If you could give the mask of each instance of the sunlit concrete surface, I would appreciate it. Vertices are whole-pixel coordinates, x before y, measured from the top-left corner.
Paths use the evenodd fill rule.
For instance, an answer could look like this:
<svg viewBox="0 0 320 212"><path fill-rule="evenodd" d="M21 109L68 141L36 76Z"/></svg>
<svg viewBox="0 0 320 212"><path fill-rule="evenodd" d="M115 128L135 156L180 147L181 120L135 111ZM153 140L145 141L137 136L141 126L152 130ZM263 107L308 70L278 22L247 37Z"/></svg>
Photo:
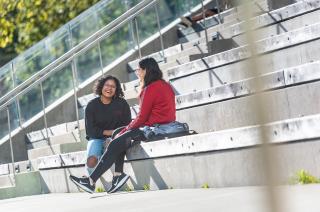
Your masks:
<svg viewBox="0 0 320 212"><path fill-rule="evenodd" d="M60 212L84 211L88 212L93 211L124 211L128 212L133 211L159 212L168 211L183 212L206 211L210 212L217 211L229 212L233 211L242 212L263 212L268 211L265 201L265 193L266 189L262 187L237 187L239 188L199 189L174 189L154 191L119 192L114 194L98 193L92 195L85 193L76 193L50 194L24 197L2 200L0 202L1 211L14 212L41 212L62 211ZM320 212L320 206L319 202L320 196L320 185L308 185L304 186L285 186L277 188L275 194L280 195L276 198L281 205L280 211L297 212Z"/></svg>

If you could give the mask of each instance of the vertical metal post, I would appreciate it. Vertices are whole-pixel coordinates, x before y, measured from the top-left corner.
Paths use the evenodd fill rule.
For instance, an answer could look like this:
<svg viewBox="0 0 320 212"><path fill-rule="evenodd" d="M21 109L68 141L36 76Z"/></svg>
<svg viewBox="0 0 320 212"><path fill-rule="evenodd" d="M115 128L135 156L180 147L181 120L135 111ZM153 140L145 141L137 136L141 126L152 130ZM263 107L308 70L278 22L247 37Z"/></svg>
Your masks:
<svg viewBox="0 0 320 212"><path fill-rule="evenodd" d="M101 48L100 41L98 41L98 49L100 64L101 72L101 76L103 76L104 72L103 73L103 68L104 68L102 59ZM96 26L99 26L98 25L99 20L98 19L97 13L95 13L94 16L96 22ZM70 31L70 35L72 35L71 29ZM98 27L97 28L96 30L100 30L99 29ZM69 28L70 30L70 25Z"/></svg>
<svg viewBox="0 0 320 212"><path fill-rule="evenodd" d="M98 41L98 45L99 57L101 69L101 76L105 75L104 74L103 67L104 69L103 64L101 51L101 48L100 41Z"/></svg>
<svg viewBox="0 0 320 212"><path fill-rule="evenodd" d="M80 125L79 118L79 113L77 101L78 97L77 96L77 89L79 85L77 72L76 59L77 58L74 58L71 63L72 75L72 79L74 94L74 100L76 113L76 117L78 129L79 137L81 141ZM72 38L72 33L70 25L69 26L68 28L69 30L70 46L72 49L73 45Z"/></svg>
<svg viewBox="0 0 320 212"><path fill-rule="evenodd" d="M131 19L129 22L129 29L133 40L132 41L133 44L135 40L134 29L133 22ZM126 10L129 10L130 9L130 5L128 1L126 0L125 1Z"/></svg>
<svg viewBox="0 0 320 212"><path fill-rule="evenodd" d="M136 40L138 48L139 54L139 58L140 60L142 56L141 55L140 43L139 36L139 31L138 26L137 17L134 18L135 23L136 35Z"/></svg>
<svg viewBox="0 0 320 212"><path fill-rule="evenodd" d="M208 35L206 23L205 17L206 19L204 4L203 5L203 0L201 0L202 12L204 25L205 31L205 36L206 40L207 48L209 48L208 43L209 43L208 39Z"/></svg>
<svg viewBox="0 0 320 212"><path fill-rule="evenodd" d="M13 149L12 141L11 130L10 115L9 106L7 106L7 119L8 123L9 137L10 149L11 155L12 165L13 175L15 176L14 158Z"/></svg>
<svg viewBox="0 0 320 212"><path fill-rule="evenodd" d="M41 94L42 106L44 119L44 123L46 132L47 139L47 143L50 144L50 141L48 129L47 120L45 108L44 94L43 89L43 85L41 81L40 86Z"/></svg>
<svg viewBox="0 0 320 212"><path fill-rule="evenodd" d="M164 50L163 35L162 37L160 22L158 8L158 0L154 6L155 8L157 22L159 35L160 35L160 43L162 52L162 56L164 60L164 62L166 62L166 58L165 55Z"/></svg>
<svg viewBox="0 0 320 212"><path fill-rule="evenodd" d="M22 127L21 109L20 106L19 99L20 98L16 97L17 107L18 112L18 116L19 126ZM14 89L16 87L16 83L17 77L16 79L16 74L13 62L12 61L11 66L12 73L13 85Z"/></svg>
<svg viewBox="0 0 320 212"><path fill-rule="evenodd" d="M79 113L77 101L78 97L77 96L77 79L76 81L77 76L76 72L77 72L76 68L75 59L73 59L71 64L72 68L72 75L73 81L72 79L73 84L74 94L74 100L76 112L76 116L78 129L79 137L80 139L80 130Z"/></svg>
<svg viewBox="0 0 320 212"><path fill-rule="evenodd" d="M220 25L222 22L222 18L220 12L221 12L220 9L220 5L218 0L216 0L216 5L218 12L218 21Z"/></svg>

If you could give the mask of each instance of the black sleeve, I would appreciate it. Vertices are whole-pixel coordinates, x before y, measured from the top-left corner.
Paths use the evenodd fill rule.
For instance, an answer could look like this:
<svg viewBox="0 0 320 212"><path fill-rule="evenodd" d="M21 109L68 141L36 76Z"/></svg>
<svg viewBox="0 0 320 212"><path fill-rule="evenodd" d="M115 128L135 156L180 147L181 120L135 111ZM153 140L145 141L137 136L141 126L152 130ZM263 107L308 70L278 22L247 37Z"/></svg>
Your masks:
<svg viewBox="0 0 320 212"><path fill-rule="evenodd" d="M87 106L85 112L85 124L87 137L92 138L102 138L104 137L103 133L103 129L100 129L100 128L96 126L96 123L94 119L94 102L90 102Z"/></svg>
<svg viewBox="0 0 320 212"><path fill-rule="evenodd" d="M122 126L127 126L131 121L131 112L130 107L127 102L127 101L123 99L123 114L124 114L122 118Z"/></svg>

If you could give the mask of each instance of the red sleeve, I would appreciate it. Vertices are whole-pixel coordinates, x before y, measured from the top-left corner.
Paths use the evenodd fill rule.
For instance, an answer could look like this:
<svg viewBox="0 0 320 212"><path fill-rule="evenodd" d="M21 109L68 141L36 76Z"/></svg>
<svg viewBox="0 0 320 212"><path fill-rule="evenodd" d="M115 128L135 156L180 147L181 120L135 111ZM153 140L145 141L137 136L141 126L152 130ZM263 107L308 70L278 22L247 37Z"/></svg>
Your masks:
<svg viewBox="0 0 320 212"><path fill-rule="evenodd" d="M153 92L157 89L155 89L148 87L143 90L140 100L140 111L135 119L125 128L119 133L120 135L124 133L126 131L131 129L135 129L140 127L143 126L148 119L151 113L153 104L155 97L155 93Z"/></svg>

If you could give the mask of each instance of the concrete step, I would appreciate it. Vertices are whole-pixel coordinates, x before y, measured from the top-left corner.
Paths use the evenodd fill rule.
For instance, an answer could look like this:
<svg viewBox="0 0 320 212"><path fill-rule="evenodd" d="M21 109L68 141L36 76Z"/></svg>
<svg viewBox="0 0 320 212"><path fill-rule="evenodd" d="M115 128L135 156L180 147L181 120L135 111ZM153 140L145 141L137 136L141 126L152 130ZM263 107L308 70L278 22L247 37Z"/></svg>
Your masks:
<svg viewBox="0 0 320 212"><path fill-rule="evenodd" d="M27 136L27 142L32 145L37 142L39 141L48 140L47 132L48 132L49 138L55 136L63 135L67 133L73 132L78 128L77 124L78 125L77 121L73 121L75 122L69 122L65 123L50 127L48 127L48 131L45 130L47 129L44 129L37 131L30 132L26 134ZM84 120L80 120L79 122L80 126L80 129L84 129L84 124L85 126Z"/></svg>
<svg viewBox="0 0 320 212"><path fill-rule="evenodd" d="M320 60L315 62L309 63L273 72L272 73L253 78L246 79L228 84L210 88L206 90L176 96L176 106L177 110L181 110L185 108L194 107L201 105L229 100L229 99L242 97L265 91L281 89L288 87L296 86L307 83L319 81L320 79L320 72L318 71L320 63Z"/></svg>
<svg viewBox="0 0 320 212"><path fill-rule="evenodd" d="M259 29L257 35L257 39L261 39L266 38L269 36L273 36L278 35L283 32L295 29L299 27L303 27L305 21L316 20L316 22L319 18L318 14L319 12L320 3L313 1L308 1L306 2L299 2L295 4L270 12L270 14L264 14L255 18L253 22L253 28ZM166 70L179 65L186 63L190 61L190 55L195 54L199 54L207 51L205 41L204 35L202 35L202 38L179 46L181 49L181 53L177 53L177 55L171 55L168 59L169 62L164 64L160 64L160 68L165 72ZM231 37L234 41L235 45L239 45L244 44L244 35L240 35L243 33L243 23L239 23L229 27L224 28L222 24L219 28L214 28L208 30L209 34L214 34L218 32L226 38ZM128 90L132 89L137 86L137 81L133 82L129 82L124 84L123 85L124 90ZM138 60L132 62L137 66ZM154 55L149 55L152 57Z"/></svg>
<svg viewBox="0 0 320 212"><path fill-rule="evenodd" d="M77 143L82 141L86 141L86 134L85 129L81 129L83 130L80 130L80 137L79 135L79 131L77 130L71 132L67 132L63 134L52 136L48 139L50 140L40 140L33 142L30 144L28 144L29 150L34 149L51 146L54 145L58 144L73 143Z"/></svg>
<svg viewBox="0 0 320 212"><path fill-rule="evenodd" d="M43 182L41 178L40 173L37 171L33 172L21 173L15 175L15 186L4 187L0 188L0 200L5 199L18 197L25 196L36 195L46 193L48 193L45 184L41 183Z"/></svg>
<svg viewBox="0 0 320 212"><path fill-rule="evenodd" d="M59 144L52 145L44 147L33 149L28 150L28 159L31 160L36 159L40 157L58 154L68 153L69 152L73 152L77 151L86 150L87 141L82 141L80 142L71 142Z"/></svg>
<svg viewBox="0 0 320 212"><path fill-rule="evenodd" d="M295 118L320 113L320 100L319 102L320 95L318 91L320 87L320 82L313 82L315 83L310 83L278 90L270 91L262 94L252 96L236 97L213 103L181 110L177 112L177 120L188 123L191 129L193 129L199 132L207 132L246 126L257 124L258 120L257 112L254 106L256 103L256 98L262 98L261 104L266 106L268 109L268 114L265 118L267 122L279 121L284 119ZM300 106L302 102L304 106Z"/></svg>
<svg viewBox="0 0 320 212"><path fill-rule="evenodd" d="M4 187L13 187L15 184L13 175L0 175L0 189Z"/></svg>
<svg viewBox="0 0 320 212"><path fill-rule="evenodd" d="M254 77L252 72L248 69L249 61L247 59L250 55L246 46L243 46L198 60L168 69L164 74L171 83L175 90L177 95L208 89L208 88L230 83L244 79ZM292 32L285 33L257 42L259 46L259 61L265 69L258 70L259 74L266 74L276 70L299 65L320 59L318 50L320 34L318 29L319 24L313 25L301 28ZM125 93L127 99L136 99L139 90L137 88L126 90ZM129 89L129 86L138 85L138 81L131 82L127 87ZM201 83L193 83L196 81L201 81Z"/></svg>
<svg viewBox="0 0 320 212"><path fill-rule="evenodd" d="M167 70L168 78L178 94L182 94L202 90L221 85L226 83L230 83L254 76L250 69L248 69L250 61L246 60L250 57L250 50L245 46L237 48L198 60L178 66L172 68ZM258 59L258 63L262 68L256 71L260 74L264 74L269 73L275 70L291 67L317 60L320 58L318 50L320 34L320 27L319 23L310 26L304 27L294 31L286 33L263 40L256 43L259 56ZM192 83L196 81L201 81L200 84Z"/></svg>
<svg viewBox="0 0 320 212"><path fill-rule="evenodd" d="M260 138L261 126L247 126L247 127L195 135L144 143L135 146L128 151L124 171L132 177L126 186L137 189L142 189L144 185L149 185L151 189L180 188L196 188L206 183L213 187L245 186L265 184L265 173L259 171L263 164L259 147L262 142ZM318 165L320 158L318 154L320 146L320 114L311 116L266 124L263 128L270 142L274 143L273 147L278 158L277 164L280 168L277 172L277 178L281 184L288 184L291 177L302 167L317 176L320 175ZM84 171L83 167L85 152L78 152L47 157L39 158L39 167L42 178L51 192L77 192L77 188L65 177L70 173L81 176ZM111 181L111 171L107 171L102 178L103 183ZM180 175L183 170L184 176ZM99 182L98 186L103 185Z"/></svg>

